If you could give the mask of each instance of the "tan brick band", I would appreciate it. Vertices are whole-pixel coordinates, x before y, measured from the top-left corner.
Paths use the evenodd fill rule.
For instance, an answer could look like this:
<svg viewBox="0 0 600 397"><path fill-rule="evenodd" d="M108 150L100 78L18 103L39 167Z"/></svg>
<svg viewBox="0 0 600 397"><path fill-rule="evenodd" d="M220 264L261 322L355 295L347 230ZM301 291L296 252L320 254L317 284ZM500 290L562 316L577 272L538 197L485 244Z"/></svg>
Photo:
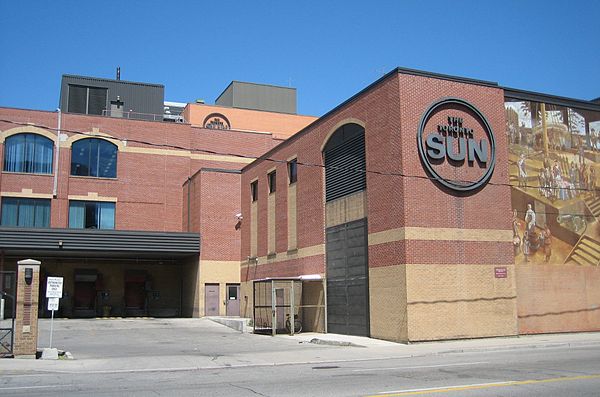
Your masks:
<svg viewBox="0 0 600 397"><path fill-rule="evenodd" d="M512 230L486 229L439 228L409 227L405 227L369 234L368 241L369 246L405 240L460 241L493 242L512 242L513 237Z"/></svg>
<svg viewBox="0 0 600 397"><path fill-rule="evenodd" d="M320 244L291 251L277 253L274 255L266 256L262 256L257 258L258 263L256 263L252 260L247 260L242 262L242 267L268 264L282 262L296 259L300 259L313 256L321 255L325 254L325 244Z"/></svg>

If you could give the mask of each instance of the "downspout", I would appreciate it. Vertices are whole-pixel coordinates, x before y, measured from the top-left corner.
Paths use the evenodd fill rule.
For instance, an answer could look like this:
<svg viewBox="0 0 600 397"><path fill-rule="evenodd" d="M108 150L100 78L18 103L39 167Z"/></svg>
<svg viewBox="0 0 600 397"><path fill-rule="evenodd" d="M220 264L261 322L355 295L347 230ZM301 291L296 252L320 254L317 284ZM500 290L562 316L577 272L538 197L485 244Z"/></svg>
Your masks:
<svg viewBox="0 0 600 397"><path fill-rule="evenodd" d="M61 127L62 113L60 108L57 108L58 120L57 130L56 145L55 166L53 190L53 198L57 198L58 175L59 173L59 158Z"/></svg>
<svg viewBox="0 0 600 397"><path fill-rule="evenodd" d="M187 183L188 181L187 198L187 232L190 232L191 218L190 209L191 211L191 205L190 201L191 195L191 186L192 182L191 181L191 177L188 177Z"/></svg>

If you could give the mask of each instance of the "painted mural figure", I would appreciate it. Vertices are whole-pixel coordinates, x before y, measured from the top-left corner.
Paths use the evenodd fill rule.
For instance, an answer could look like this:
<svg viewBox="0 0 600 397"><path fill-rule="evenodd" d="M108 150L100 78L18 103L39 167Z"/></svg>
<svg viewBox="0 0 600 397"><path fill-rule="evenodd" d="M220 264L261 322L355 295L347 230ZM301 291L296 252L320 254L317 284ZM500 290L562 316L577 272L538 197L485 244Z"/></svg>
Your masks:
<svg viewBox="0 0 600 397"><path fill-rule="evenodd" d="M543 231L542 232L543 243L544 257L545 257L544 262L548 263L550 259L552 252L552 235L550 229L547 224L546 224Z"/></svg>
<svg viewBox="0 0 600 397"><path fill-rule="evenodd" d="M531 244L530 239L529 232L526 230L524 234L523 241L523 253L525 258L525 262L529 262L529 256L531 253Z"/></svg>
<svg viewBox="0 0 600 397"><path fill-rule="evenodd" d="M526 229L530 234L534 232L535 228L536 220L536 215L533 209L532 208L531 204L527 204L527 210L525 214Z"/></svg>
<svg viewBox="0 0 600 397"><path fill-rule="evenodd" d="M523 154L522 153L517 164L518 166L519 174L518 178L519 182L519 187L526 187L527 181L527 173L525 167L525 155Z"/></svg>
<svg viewBox="0 0 600 397"><path fill-rule="evenodd" d="M521 241L519 230L520 226L520 222L518 218L518 213L516 209L514 209L513 212L512 229L513 227L513 239L514 255L516 256L518 255L520 251Z"/></svg>

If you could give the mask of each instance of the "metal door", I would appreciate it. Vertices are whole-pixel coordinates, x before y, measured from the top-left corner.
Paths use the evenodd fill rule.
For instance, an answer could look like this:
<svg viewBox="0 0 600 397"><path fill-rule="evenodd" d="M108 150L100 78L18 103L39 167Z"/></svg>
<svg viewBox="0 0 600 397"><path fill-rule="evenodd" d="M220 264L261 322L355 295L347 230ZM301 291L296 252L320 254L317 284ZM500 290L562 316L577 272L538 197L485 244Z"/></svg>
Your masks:
<svg viewBox="0 0 600 397"><path fill-rule="evenodd" d="M276 298L276 330L283 330L285 327L285 294L284 296L285 290L282 288L275 288Z"/></svg>
<svg viewBox="0 0 600 397"><path fill-rule="evenodd" d="M239 284L232 285L228 283L227 287L226 308L226 316L240 316L240 303L239 298L240 288Z"/></svg>
<svg viewBox="0 0 600 397"><path fill-rule="evenodd" d="M219 284L205 284L205 316L219 316Z"/></svg>
<svg viewBox="0 0 600 397"><path fill-rule="evenodd" d="M326 253L327 257L327 332L361 336L369 336L369 300L368 277L367 242L367 224L366 219L356 221L326 229L327 239Z"/></svg>
<svg viewBox="0 0 600 397"><path fill-rule="evenodd" d="M16 272L12 271L2 271L0 274L0 357L13 356L15 318L16 306Z"/></svg>

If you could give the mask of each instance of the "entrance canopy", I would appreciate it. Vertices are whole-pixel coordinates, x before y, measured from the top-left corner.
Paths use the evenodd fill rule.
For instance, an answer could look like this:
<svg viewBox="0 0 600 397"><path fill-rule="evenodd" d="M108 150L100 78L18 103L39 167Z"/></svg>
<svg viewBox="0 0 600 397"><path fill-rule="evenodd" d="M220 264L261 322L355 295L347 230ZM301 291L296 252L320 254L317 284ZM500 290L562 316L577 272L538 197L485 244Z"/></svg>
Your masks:
<svg viewBox="0 0 600 397"><path fill-rule="evenodd" d="M2 227L0 231L0 245L5 255L10 256L78 257L150 258L180 258L198 255L200 250L200 235L196 233L136 231L113 230L69 229L44 229L14 228Z"/></svg>

